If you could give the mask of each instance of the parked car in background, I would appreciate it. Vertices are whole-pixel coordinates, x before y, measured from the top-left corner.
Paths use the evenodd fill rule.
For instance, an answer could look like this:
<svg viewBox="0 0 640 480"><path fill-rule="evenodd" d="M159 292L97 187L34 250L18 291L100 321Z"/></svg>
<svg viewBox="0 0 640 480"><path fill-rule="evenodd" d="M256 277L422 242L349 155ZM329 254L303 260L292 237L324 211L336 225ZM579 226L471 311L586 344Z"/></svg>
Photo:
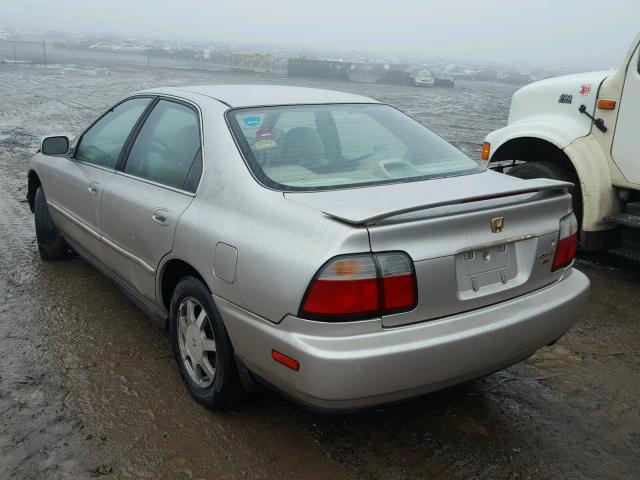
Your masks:
<svg viewBox="0 0 640 480"><path fill-rule="evenodd" d="M210 409L232 405L239 391L262 383L307 405L328 410L352 409L405 399L494 372L521 360L562 336L577 320L587 300L589 280L573 266L577 228L568 183L549 179L525 180L490 171L417 122L392 107L359 95L286 86L231 85L152 89L136 93L113 106L72 142L61 136L45 138L28 171L28 202L35 215L37 244L43 260L60 259L71 248L111 277L142 308L168 330L179 370L192 395Z"/></svg>
<svg viewBox="0 0 640 480"><path fill-rule="evenodd" d="M89 46L89 49L93 51L114 51L116 47L113 43L105 41L101 41Z"/></svg>
<svg viewBox="0 0 640 480"><path fill-rule="evenodd" d="M436 74L434 80L434 86L439 87L446 87L453 88L455 85L455 79L452 77L446 74Z"/></svg>
<svg viewBox="0 0 640 480"><path fill-rule="evenodd" d="M410 77L410 81L413 86L426 87L430 87L434 86L434 78L430 71L425 69L414 69L409 72Z"/></svg>
<svg viewBox="0 0 640 480"><path fill-rule="evenodd" d="M114 48L114 51L121 53L140 53L142 49L138 46L132 43L124 43Z"/></svg>

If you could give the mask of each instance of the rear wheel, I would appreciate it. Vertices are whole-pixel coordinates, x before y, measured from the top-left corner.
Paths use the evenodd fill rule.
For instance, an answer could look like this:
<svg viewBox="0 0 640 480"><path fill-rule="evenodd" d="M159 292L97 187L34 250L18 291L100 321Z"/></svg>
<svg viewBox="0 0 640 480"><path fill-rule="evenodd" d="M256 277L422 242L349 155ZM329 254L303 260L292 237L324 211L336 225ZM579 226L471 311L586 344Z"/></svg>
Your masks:
<svg viewBox="0 0 640 480"><path fill-rule="evenodd" d="M180 373L190 392L201 404L210 409L223 409L231 406L237 402L241 391L236 369L232 346L226 330L208 289L201 281L193 277L185 277L177 285L173 293L170 305L170 334L173 352L177 362Z"/></svg>
<svg viewBox="0 0 640 480"><path fill-rule="evenodd" d="M40 256L44 260L57 260L65 257L68 250L66 242L52 220L43 189L41 186L36 189L34 205L36 237Z"/></svg>
<svg viewBox="0 0 640 480"><path fill-rule="evenodd" d="M580 224L582 220L582 204L579 180L571 170L565 166L556 162L542 161L533 161L519 164L512 167L506 174L524 179L546 178L551 179L570 182L576 186L572 192L573 210Z"/></svg>

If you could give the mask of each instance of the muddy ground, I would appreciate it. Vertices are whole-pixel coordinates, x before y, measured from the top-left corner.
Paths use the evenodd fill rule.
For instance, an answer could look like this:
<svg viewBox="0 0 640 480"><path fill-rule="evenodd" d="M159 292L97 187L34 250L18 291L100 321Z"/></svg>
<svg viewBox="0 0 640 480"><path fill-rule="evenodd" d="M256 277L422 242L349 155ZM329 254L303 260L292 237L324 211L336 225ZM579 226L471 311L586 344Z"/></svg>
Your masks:
<svg viewBox="0 0 640 480"><path fill-rule="evenodd" d="M136 68L59 66L37 67L0 64L0 479L114 478L149 479L233 479L256 478L301 479L640 479L640 276L631 269L620 270L607 263L579 262L579 267L591 277L593 289L587 311L575 327L554 346L517 365L482 379L398 405L349 416L319 417L270 392L260 393L229 413L210 413L191 399L180 380L166 338L115 286L81 259L42 263L34 241L33 219L25 202L27 165L41 135L51 132L76 133L100 112L127 93L152 86L195 83L258 82L322 86L369 95L394 104L412 114L473 156L486 132L503 125L513 87L479 83L460 84L456 89L420 89L251 77L234 74Z"/></svg>

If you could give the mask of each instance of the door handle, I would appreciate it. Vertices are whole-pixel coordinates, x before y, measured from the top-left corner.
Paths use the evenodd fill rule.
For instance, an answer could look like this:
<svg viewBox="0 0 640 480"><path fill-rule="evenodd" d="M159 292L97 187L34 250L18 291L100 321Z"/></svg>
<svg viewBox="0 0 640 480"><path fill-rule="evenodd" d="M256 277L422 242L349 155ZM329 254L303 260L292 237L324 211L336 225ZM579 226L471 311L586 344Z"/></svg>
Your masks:
<svg viewBox="0 0 640 480"><path fill-rule="evenodd" d="M91 182L88 188L88 189L91 194L95 194L99 191L98 190L99 183L95 182Z"/></svg>
<svg viewBox="0 0 640 480"><path fill-rule="evenodd" d="M152 217L151 215L152 220L166 227L169 223L168 215L169 213L167 210L163 209L157 209L152 212Z"/></svg>

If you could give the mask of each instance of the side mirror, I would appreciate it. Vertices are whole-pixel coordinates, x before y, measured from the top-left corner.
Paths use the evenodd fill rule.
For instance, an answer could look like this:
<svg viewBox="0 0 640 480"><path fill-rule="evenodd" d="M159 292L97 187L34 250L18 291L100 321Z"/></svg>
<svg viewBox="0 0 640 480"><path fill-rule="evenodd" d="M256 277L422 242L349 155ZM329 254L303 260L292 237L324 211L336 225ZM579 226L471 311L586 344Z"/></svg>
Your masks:
<svg viewBox="0 0 640 480"><path fill-rule="evenodd" d="M63 155L69 152L69 141L68 137L64 136L50 136L43 139L41 146L41 152L45 155Z"/></svg>

